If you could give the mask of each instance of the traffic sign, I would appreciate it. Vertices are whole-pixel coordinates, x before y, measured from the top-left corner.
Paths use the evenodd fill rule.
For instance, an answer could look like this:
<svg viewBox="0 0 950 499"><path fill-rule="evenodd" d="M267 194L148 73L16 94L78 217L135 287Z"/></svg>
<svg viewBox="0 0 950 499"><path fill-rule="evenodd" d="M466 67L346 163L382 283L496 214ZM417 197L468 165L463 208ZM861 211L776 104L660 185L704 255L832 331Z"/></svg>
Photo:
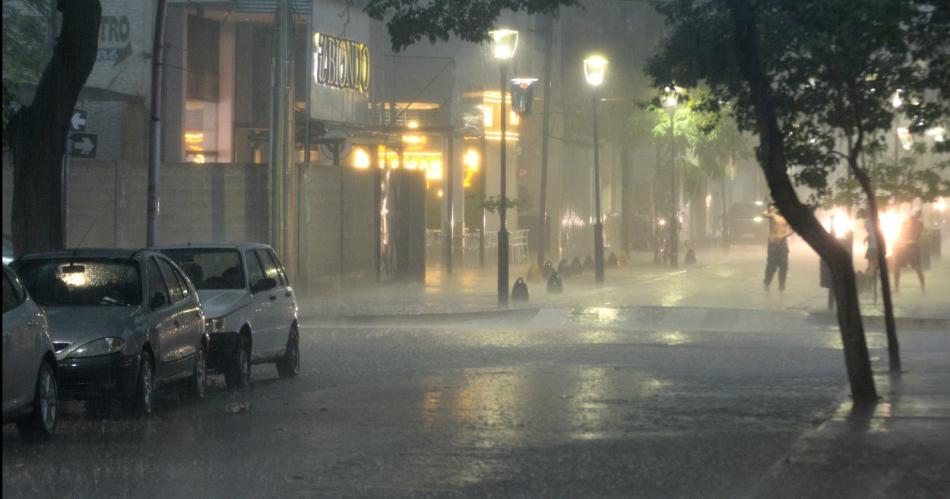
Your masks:
<svg viewBox="0 0 950 499"><path fill-rule="evenodd" d="M70 157L82 159L96 159L98 134L80 133L72 133L69 151Z"/></svg>
<svg viewBox="0 0 950 499"><path fill-rule="evenodd" d="M70 122L70 130L74 132L84 132L86 128L88 112L80 109L76 109L71 117Z"/></svg>

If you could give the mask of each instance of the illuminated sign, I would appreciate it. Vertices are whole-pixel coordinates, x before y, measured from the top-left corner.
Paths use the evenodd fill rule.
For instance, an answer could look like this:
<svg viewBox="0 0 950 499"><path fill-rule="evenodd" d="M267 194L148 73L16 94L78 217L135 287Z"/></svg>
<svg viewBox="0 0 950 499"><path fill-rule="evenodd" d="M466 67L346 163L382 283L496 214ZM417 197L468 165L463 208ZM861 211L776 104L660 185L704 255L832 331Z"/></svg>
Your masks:
<svg viewBox="0 0 950 499"><path fill-rule="evenodd" d="M368 89L370 71L370 60L368 47L361 43L320 33L314 33L313 74L314 81L318 84L335 88L355 90L365 93Z"/></svg>

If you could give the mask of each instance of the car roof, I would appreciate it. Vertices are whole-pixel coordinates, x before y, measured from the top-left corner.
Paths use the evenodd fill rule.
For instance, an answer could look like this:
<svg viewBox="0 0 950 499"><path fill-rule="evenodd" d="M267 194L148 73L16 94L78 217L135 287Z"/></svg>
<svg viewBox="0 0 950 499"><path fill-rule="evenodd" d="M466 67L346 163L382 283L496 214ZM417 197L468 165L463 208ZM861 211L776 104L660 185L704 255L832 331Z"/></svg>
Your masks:
<svg viewBox="0 0 950 499"><path fill-rule="evenodd" d="M101 258L124 259L133 259L139 254L149 251L149 249L123 248L77 248L55 251L30 253L20 257L19 260L50 259L55 259L75 257L84 258Z"/></svg>
<svg viewBox="0 0 950 499"><path fill-rule="evenodd" d="M230 242L190 242L178 244L156 246L151 249L159 250L178 249L188 249L190 248L205 249L270 249L269 245L263 243L247 242L236 243Z"/></svg>

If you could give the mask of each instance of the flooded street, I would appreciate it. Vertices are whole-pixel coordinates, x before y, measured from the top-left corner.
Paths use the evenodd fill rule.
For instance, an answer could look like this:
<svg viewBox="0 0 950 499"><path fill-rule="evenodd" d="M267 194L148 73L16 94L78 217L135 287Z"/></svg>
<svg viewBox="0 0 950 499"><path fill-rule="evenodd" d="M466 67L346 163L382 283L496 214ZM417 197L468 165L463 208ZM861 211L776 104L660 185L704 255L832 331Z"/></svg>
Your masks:
<svg viewBox="0 0 950 499"><path fill-rule="evenodd" d="M100 496L177 497L464 495L602 496L630 494L652 496L697 495L727 497L742 493L788 449L797 436L820 420L844 394L840 356L832 332L741 333L639 330L636 324L615 321L604 328L590 328L576 320L554 321L538 317L525 325L501 321L425 327L304 327L301 331L303 369L296 380L278 380L272 365L256 366L250 391L229 394L216 376L207 402L196 406L178 402L175 395L160 399L156 416L140 420L114 415L87 417L78 403L69 404L54 443L34 445L23 444L11 427L4 428L3 490L8 497ZM247 412L232 414L225 411L230 402L247 402Z"/></svg>

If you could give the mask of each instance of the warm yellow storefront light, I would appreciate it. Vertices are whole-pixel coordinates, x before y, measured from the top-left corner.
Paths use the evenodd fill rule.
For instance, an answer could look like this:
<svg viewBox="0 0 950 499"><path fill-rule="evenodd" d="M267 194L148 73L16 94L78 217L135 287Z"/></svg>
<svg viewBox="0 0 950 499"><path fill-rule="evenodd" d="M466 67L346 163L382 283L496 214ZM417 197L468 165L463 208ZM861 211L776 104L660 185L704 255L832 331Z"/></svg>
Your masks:
<svg viewBox="0 0 950 499"><path fill-rule="evenodd" d="M517 48L519 35L518 31L509 29L499 29L488 32L491 39L492 51L494 58L504 60L511 59L514 55Z"/></svg>
<svg viewBox="0 0 950 499"><path fill-rule="evenodd" d="M353 149L353 167L357 169L367 169L370 167L371 159L369 153L366 148L358 147Z"/></svg>
<svg viewBox="0 0 950 499"><path fill-rule="evenodd" d="M464 177L463 180L463 187L471 187L473 183L473 178L479 172L481 159L479 151L473 148L469 148L463 156Z"/></svg>
<svg viewBox="0 0 950 499"><path fill-rule="evenodd" d="M600 55L596 54L584 59L584 71L586 80L589 85L596 87L600 86L604 82L606 70L608 63L607 59Z"/></svg>
<svg viewBox="0 0 950 499"><path fill-rule="evenodd" d="M420 134L404 134L402 137L402 143L412 146L419 146L427 144L427 136Z"/></svg>
<svg viewBox="0 0 950 499"><path fill-rule="evenodd" d="M414 120L411 120L407 122L407 127L410 129L418 129L419 125L418 121Z"/></svg>

